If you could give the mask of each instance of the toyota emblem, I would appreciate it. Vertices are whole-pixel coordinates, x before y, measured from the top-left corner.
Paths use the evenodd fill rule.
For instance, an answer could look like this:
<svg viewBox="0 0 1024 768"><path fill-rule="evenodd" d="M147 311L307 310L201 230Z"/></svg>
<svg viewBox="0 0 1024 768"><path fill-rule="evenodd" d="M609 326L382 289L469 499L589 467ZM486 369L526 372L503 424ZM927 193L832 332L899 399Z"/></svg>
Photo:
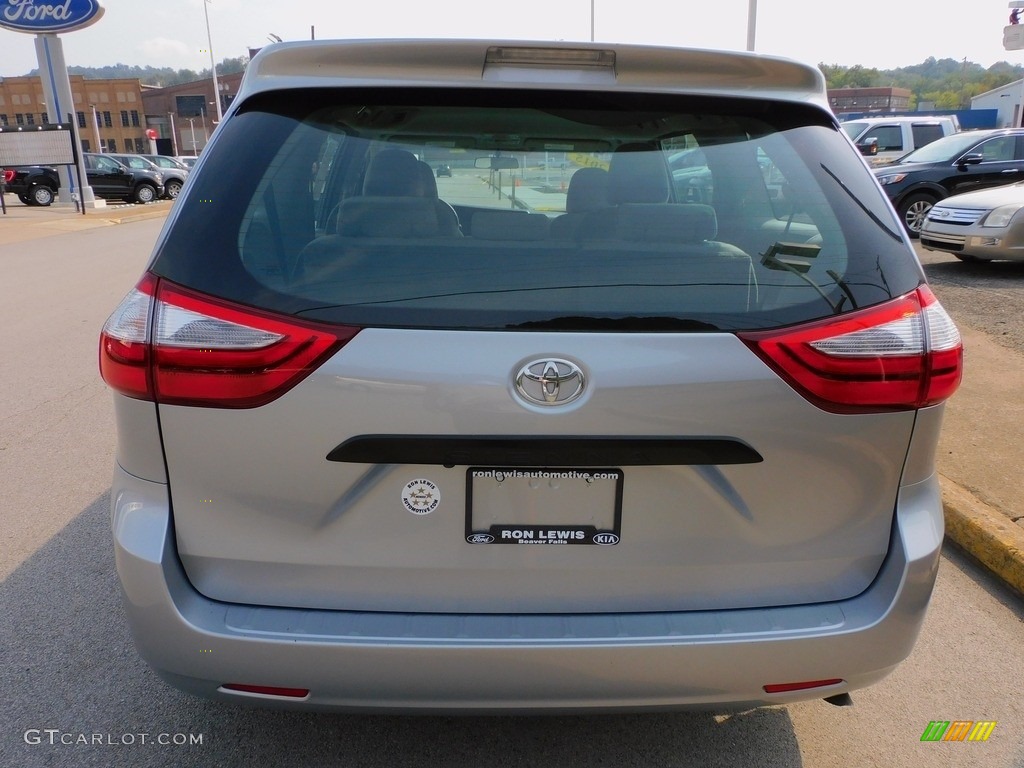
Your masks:
<svg viewBox="0 0 1024 768"><path fill-rule="evenodd" d="M523 399L532 404L547 406L556 406L565 405L574 401L582 395L585 385L585 378L582 370L575 364L567 360L554 358L546 358L529 362L520 368L515 378L515 388Z"/></svg>

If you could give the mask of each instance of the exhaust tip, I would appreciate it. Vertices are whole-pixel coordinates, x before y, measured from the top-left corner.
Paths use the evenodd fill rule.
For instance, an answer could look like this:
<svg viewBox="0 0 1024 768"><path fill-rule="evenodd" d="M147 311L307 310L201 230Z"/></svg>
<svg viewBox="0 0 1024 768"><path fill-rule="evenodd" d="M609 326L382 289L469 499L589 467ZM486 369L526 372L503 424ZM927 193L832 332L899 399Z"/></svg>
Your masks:
<svg viewBox="0 0 1024 768"><path fill-rule="evenodd" d="M824 698L824 701L838 707L844 707L853 706L852 698L849 693L843 693Z"/></svg>

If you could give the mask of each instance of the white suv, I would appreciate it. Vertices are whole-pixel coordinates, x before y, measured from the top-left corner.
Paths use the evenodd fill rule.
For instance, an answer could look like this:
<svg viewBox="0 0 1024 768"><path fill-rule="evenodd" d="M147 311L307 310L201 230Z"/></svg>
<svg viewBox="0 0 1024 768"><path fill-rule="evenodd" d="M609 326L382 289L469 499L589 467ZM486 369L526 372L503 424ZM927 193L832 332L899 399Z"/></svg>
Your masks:
<svg viewBox="0 0 1024 768"><path fill-rule="evenodd" d="M169 217L143 277L102 329L99 366L115 395L119 443L112 497L115 551L129 621L141 654L166 681L200 696L297 708L466 712L563 711L749 706L823 697L835 702L887 675L911 650L932 590L944 533L934 457L943 406L960 379L961 347L956 329L933 295L888 201L829 111L822 74L814 67L754 55L599 44L498 43L463 41L308 42L270 46L252 59L238 95Z"/></svg>
<svg viewBox="0 0 1024 768"><path fill-rule="evenodd" d="M872 165L885 165L940 138L959 132L959 121L954 117L907 116L903 117L863 118L841 122L842 128Z"/></svg>

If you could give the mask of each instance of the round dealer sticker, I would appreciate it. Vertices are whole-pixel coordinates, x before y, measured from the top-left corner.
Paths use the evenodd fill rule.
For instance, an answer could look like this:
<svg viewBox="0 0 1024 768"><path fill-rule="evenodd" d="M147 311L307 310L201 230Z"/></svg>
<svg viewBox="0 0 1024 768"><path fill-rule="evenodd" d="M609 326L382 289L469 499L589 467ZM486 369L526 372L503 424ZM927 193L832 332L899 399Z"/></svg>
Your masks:
<svg viewBox="0 0 1024 768"><path fill-rule="evenodd" d="M430 480L424 479L417 479L405 484L402 493L402 503L408 511L417 515L426 515L436 510L440 503L441 496L438 486Z"/></svg>

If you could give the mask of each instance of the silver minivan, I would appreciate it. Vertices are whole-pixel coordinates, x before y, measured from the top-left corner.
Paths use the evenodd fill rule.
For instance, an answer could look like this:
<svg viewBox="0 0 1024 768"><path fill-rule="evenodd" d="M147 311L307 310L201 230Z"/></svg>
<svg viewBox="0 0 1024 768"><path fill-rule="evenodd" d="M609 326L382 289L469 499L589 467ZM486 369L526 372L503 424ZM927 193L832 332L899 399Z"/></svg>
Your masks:
<svg viewBox="0 0 1024 768"><path fill-rule="evenodd" d="M831 114L819 70L790 61L745 54L597 44L460 41L309 41L273 45L252 59L238 95L205 151L203 164L173 208L143 276L101 330L99 369L114 395L119 440L112 497L113 537L127 615L139 652L165 681L200 696L289 707L404 712L560 712L744 707L820 698L841 703L850 691L879 681L910 653L933 588L944 530L934 456L945 401L960 383L960 334L933 295L888 201Z"/></svg>

